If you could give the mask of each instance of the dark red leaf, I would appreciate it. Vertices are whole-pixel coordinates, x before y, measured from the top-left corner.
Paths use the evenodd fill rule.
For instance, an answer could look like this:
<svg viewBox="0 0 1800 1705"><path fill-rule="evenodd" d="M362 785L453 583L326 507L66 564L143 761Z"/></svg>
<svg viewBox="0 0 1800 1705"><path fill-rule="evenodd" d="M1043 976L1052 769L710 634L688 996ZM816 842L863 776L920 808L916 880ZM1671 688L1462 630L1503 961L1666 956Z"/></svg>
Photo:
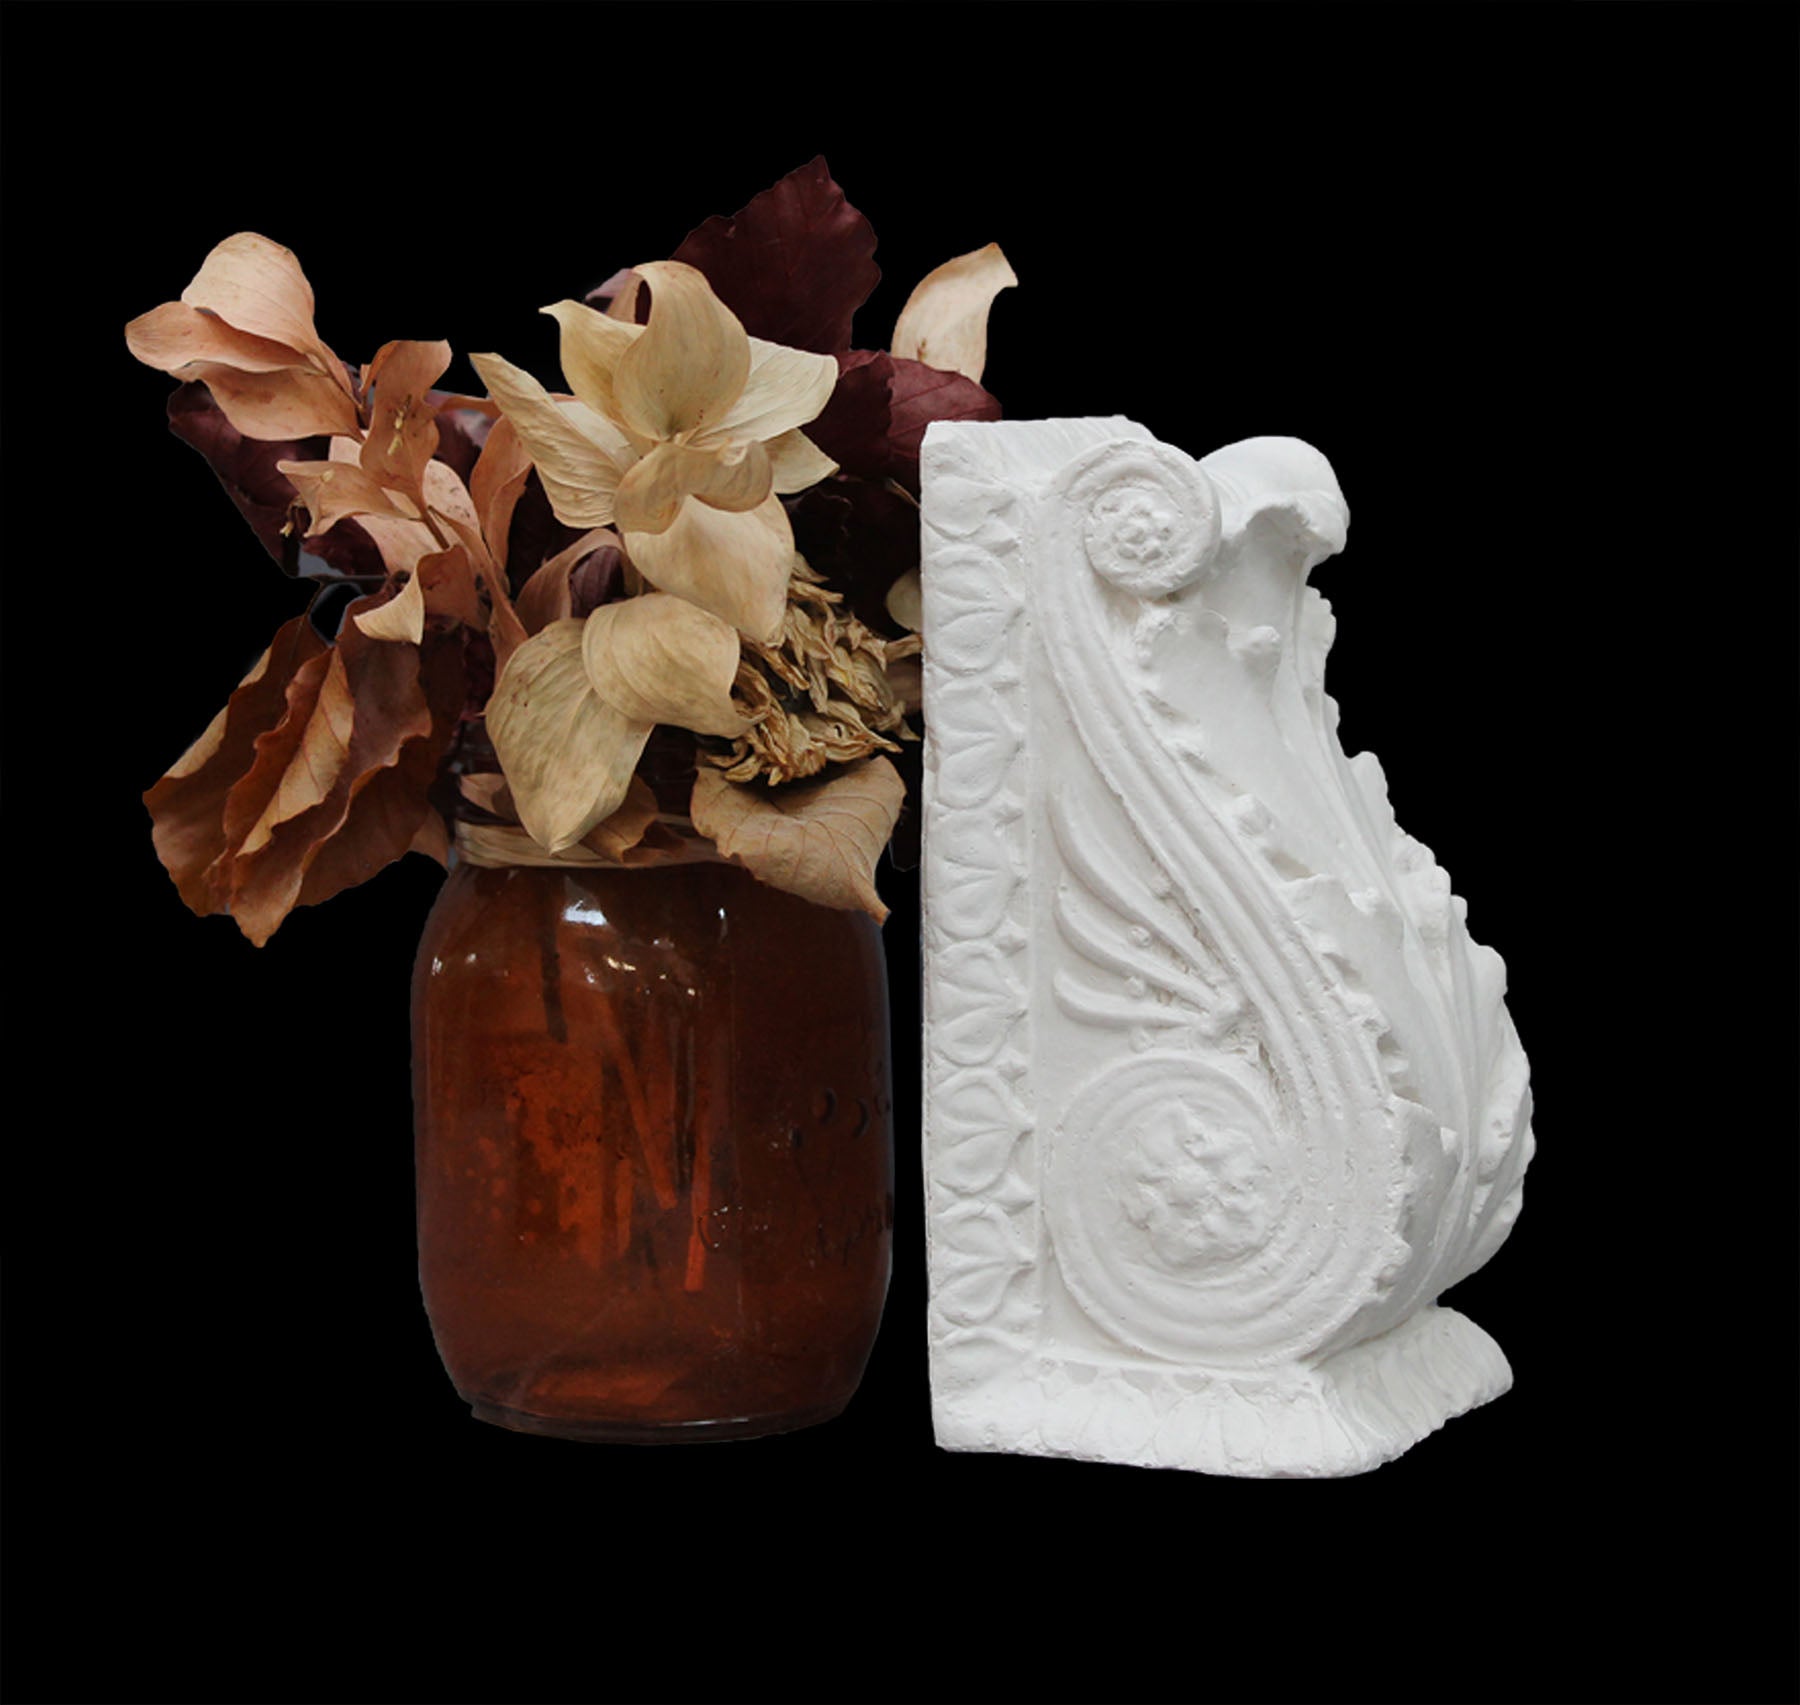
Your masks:
<svg viewBox="0 0 1800 1705"><path fill-rule="evenodd" d="M386 564L373 540L354 519L345 518L317 538L301 539L296 571L299 576L323 582L346 581L379 584L387 575ZM295 531L297 537L307 524L303 510L296 518Z"/></svg>
<svg viewBox="0 0 1800 1705"><path fill-rule="evenodd" d="M511 593L516 596L536 569L580 538L582 530L570 527L556 519L537 473L533 468L513 510L509 528L506 560Z"/></svg>
<svg viewBox="0 0 1800 1705"><path fill-rule="evenodd" d="M927 427L935 420L998 420L1001 414L1000 402L978 384L961 375L881 352L856 351L840 357L841 377L823 413L805 429L807 434L846 474L872 480L892 478L916 494L919 485L918 452Z"/></svg>
<svg viewBox="0 0 1800 1705"><path fill-rule="evenodd" d="M920 566L919 506L884 484L840 475L829 478L788 502L797 550L834 590L844 595L852 613L877 633L895 638L905 631L888 616L885 605L887 591L901 575Z"/></svg>
<svg viewBox="0 0 1800 1705"><path fill-rule="evenodd" d="M387 571L371 538L353 521L343 521L318 539L303 539L308 517L303 509L293 510L298 494L277 465L284 460L321 460L329 453L326 438L281 442L247 439L233 428L202 383L184 383L172 391L167 408L171 432L202 454L271 557L291 576L329 582L342 579L380 581Z"/></svg>
<svg viewBox="0 0 1800 1705"><path fill-rule="evenodd" d="M905 787L905 800L887 848L888 855L896 870L909 871L918 867L921 855L920 810L919 802L922 794L923 744L917 741L904 743L899 753L889 755L890 760L899 772Z"/></svg>
<svg viewBox="0 0 1800 1705"><path fill-rule="evenodd" d="M297 573L297 535L304 527L304 519L285 536L282 531L296 497L293 485L277 468L280 461L320 459L326 454L326 440L271 442L246 438L232 427L204 384L192 382L179 385L170 395L167 410L171 432L202 455L268 552L290 575Z"/></svg>
<svg viewBox="0 0 1800 1705"><path fill-rule="evenodd" d="M874 289L881 275L874 261L875 235L866 218L848 203L821 156L792 172L728 219L715 216L690 233L671 258L697 267L752 336L804 350L833 354L849 348L853 315Z"/></svg>
<svg viewBox="0 0 1800 1705"><path fill-rule="evenodd" d="M433 405L439 437L433 457L446 463L466 485L493 422L491 418L475 410L446 408L439 406L451 393L433 390L427 393L426 400Z"/></svg>
<svg viewBox="0 0 1800 1705"><path fill-rule="evenodd" d="M584 620L593 610L622 596L624 588L623 554L616 546L603 546L582 556L570 571L571 618Z"/></svg>

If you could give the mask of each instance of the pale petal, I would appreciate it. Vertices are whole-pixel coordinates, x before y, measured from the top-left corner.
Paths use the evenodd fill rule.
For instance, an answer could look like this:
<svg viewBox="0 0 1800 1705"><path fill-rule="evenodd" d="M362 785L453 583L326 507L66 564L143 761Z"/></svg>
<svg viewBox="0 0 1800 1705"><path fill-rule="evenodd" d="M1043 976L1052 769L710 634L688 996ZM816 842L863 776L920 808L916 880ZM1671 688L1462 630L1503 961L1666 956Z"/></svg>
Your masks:
<svg viewBox="0 0 1800 1705"><path fill-rule="evenodd" d="M905 789L898 772L885 758L870 758L825 781L792 784L778 789L731 783L715 769L701 766L690 802L694 827L713 840L721 852L749 869L759 880L827 907L866 911L880 922L888 914L874 887L874 868L897 820Z"/></svg>
<svg viewBox="0 0 1800 1705"><path fill-rule="evenodd" d="M784 495L806 490L835 472L838 465L798 430L790 430L766 441L764 447L770 459L774 491Z"/></svg>
<svg viewBox="0 0 1800 1705"><path fill-rule="evenodd" d="M201 361L181 369L179 377L205 383L230 424L245 437L273 442L325 435L361 433L356 407L349 394L323 375L308 368L293 367L276 372L247 372L219 363Z"/></svg>
<svg viewBox="0 0 1800 1705"><path fill-rule="evenodd" d="M691 442L701 447L736 440L766 440L775 438L816 418L829 400L840 372L835 357L802 351L752 338L750 368L741 393L723 416L692 435Z"/></svg>
<svg viewBox="0 0 1800 1705"><path fill-rule="evenodd" d="M660 593L648 593L601 607L587 618L582 651L589 679L596 692L632 720L669 724L701 733L733 737L743 733L749 724L730 696L741 652L736 629L684 599Z"/></svg>
<svg viewBox="0 0 1800 1705"><path fill-rule="evenodd" d="M616 415L622 425L647 437L664 440L706 429L721 420L743 392L750 367L750 343L739 321L718 299L699 270L678 262L654 262L635 268L652 290L649 323L617 360L613 380Z"/></svg>
<svg viewBox="0 0 1800 1705"><path fill-rule="evenodd" d="M469 357L518 433L536 465L555 514L567 525L587 528L606 525L611 519L620 470L611 453L584 430L581 415L557 403L533 377L494 354Z"/></svg>
<svg viewBox="0 0 1800 1705"><path fill-rule="evenodd" d="M885 598L885 606L888 614L898 623L916 633L922 629L922 590L919 570L913 569L902 574L890 587Z"/></svg>
<svg viewBox="0 0 1800 1705"><path fill-rule="evenodd" d="M538 843L554 852L574 844L622 805L651 724L629 719L594 693L582 662L583 623L560 621L520 644L504 666L486 711L486 725L522 824Z"/></svg>
<svg viewBox="0 0 1800 1705"><path fill-rule="evenodd" d="M562 372L576 398L597 412L610 417L615 416L614 377L619 360L645 328L614 319L574 300L564 300L541 310L559 322Z"/></svg>
<svg viewBox="0 0 1800 1705"><path fill-rule="evenodd" d="M163 305L131 321L124 331L131 354L147 365L170 374L195 361L215 361L247 372L267 372L305 365L305 355L291 346L240 331L214 315L177 301Z"/></svg>
<svg viewBox="0 0 1800 1705"><path fill-rule="evenodd" d="M684 500L690 497L719 509L736 512L753 509L762 504L772 491L772 473L768 456L759 444L746 444L732 453L693 449L683 445L661 444L624 473L615 500L615 522L622 531L659 533L671 526Z"/></svg>
<svg viewBox="0 0 1800 1705"><path fill-rule="evenodd" d="M658 441L633 434L609 418L576 399L555 396L552 400L585 437L606 450L622 468L654 447Z"/></svg>
<svg viewBox="0 0 1800 1705"><path fill-rule="evenodd" d="M794 553L792 530L780 500L772 493L758 508L736 514L696 502L685 502L671 527L661 533L628 533L623 541L631 561L650 584L709 610L750 637L768 644L780 635Z"/></svg>
<svg viewBox="0 0 1800 1705"><path fill-rule="evenodd" d="M353 619L362 632L374 639L418 644L423 640L425 608L424 588L421 573L413 572L398 595L375 609L357 614Z"/></svg>
<svg viewBox="0 0 1800 1705"><path fill-rule="evenodd" d="M914 290L899 315L892 342L892 355L911 359L979 381L985 364L988 318L992 302L1000 291L1019 282L996 243L950 260L929 273Z"/></svg>

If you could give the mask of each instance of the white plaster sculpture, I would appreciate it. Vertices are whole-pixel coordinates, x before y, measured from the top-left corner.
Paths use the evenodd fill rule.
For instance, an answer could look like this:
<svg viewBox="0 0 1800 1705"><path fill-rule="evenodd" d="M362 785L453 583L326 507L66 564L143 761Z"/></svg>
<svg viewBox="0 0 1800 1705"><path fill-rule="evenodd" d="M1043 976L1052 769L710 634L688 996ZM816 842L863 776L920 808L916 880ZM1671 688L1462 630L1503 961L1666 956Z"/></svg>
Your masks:
<svg viewBox="0 0 1800 1705"><path fill-rule="evenodd" d="M1531 1144L1527 1063L1504 1005L1502 962L1464 932L1465 907L1426 848L1397 828L1375 756L1344 757L1322 679L1334 621L1307 573L1344 544L1348 510L1326 459L1296 439L1251 439L1195 462L1125 420L932 425L923 451L925 1078L932 1382L938 1443L1259 1476L1349 1474L1372 1468L1511 1384L1507 1361L1487 1333L1434 1299L1493 1255L1515 1219Z"/></svg>

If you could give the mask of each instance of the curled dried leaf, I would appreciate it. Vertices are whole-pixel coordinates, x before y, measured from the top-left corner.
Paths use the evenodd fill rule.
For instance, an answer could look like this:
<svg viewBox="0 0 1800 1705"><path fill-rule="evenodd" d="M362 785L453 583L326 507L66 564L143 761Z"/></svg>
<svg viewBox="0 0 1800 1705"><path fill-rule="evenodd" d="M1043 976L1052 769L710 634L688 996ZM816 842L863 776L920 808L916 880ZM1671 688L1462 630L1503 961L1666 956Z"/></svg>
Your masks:
<svg viewBox="0 0 1800 1705"><path fill-rule="evenodd" d="M314 323L315 302L312 288L292 251L256 233L240 231L216 245L181 295L181 303L209 312L237 330L293 348L325 375L342 378L342 365L319 338Z"/></svg>
<svg viewBox="0 0 1800 1705"><path fill-rule="evenodd" d="M583 623L574 620L556 622L517 646L502 668L486 712L487 729L524 828L551 853L574 844L622 804L651 723L634 720L600 698L591 685L582 660Z"/></svg>
<svg viewBox="0 0 1800 1705"><path fill-rule="evenodd" d="M1000 290L1018 285L1018 280L997 244L991 243L981 249L954 258L930 272L912 292L897 321L891 347L893 356L911 359L979 381L985 365L989 312Z"/></svg>
<svg viewBox="0 0 1800 1705"><path fill-rule="evenodd" d="M221 363L245 372L272 372L305 364L303 353L289 346L236 329L214 315L178 301L161 305L127 324L125 335L129 350L142 363L173 375L195 362Z"/></svg>
<svg viewBox="0 0 1800 1705"><path fill-rule="evenodd" d="M532 461L511 420L502 415L491 427L469 479L468 488L481 531L496 565L504 569L507 564L511 518L531 473Z"/></svg>
<svg viewBox="0 0 1800 1705"><path fill-rule="evenodd" d="M866 911L879 922L888 914L873 884L875 866L897 820L905 790L899 774L885 758L870 758L829 779L773 790L733 783L715 770L700 770L695 779L691 810L694 826L714 841L722 854L744 865L762 882L831 908Z"/></svg>
<svg viewBox="0 0 1800 1705"><path fill-rule="evenodd" d="M765 502L774 487L769 454L757 443L748 443L725 455L671 443L659 445L625 472L615 498L615 520L625 535L663 533L673 524L684 502L691 500L733 513L750 510Z"/></svg>
<svg viewBox="0 0 1800 1705"><path fill-rule="evenodd" d="M426 608L424 581L419 572L410 575L397 595L386 602L355 616L354 620L363 633L374 639L419 644L423 639Z"/></svg>
<svg viewBox="0 0 1800 1705"><path fill-rule="evenodd" d="M344 389L325 376L307 368L295 367L273 372L240 370L220 362L198 361L182 369L182 377L205 383L231 425L246 437L268 440L286 440L337 434L358 435L360 428L356 405Z"/></svg>
<svg viewBox="0 0 1800 1705"><path fill-rule="evenodd" d="M230 890L230 850L224 822L226 796L255 761L257 740L274 729L286 714L288 688L299 672L314 664L326 647L304 615L287 621L206 730L143 797L152 819L154 846L185 904L200 916L228 909Z"/></svg>
<svg viewBox="0 0 1800 1705"><path fill-rule="evenodd" d="M589 682L598 695L636 723L668 724L707 734L733 737L745 730L746 720L730 697L739 662L739 636L731 626L680 598L660 593L648 593L594 610L584 625L583 656Z"/></svg>

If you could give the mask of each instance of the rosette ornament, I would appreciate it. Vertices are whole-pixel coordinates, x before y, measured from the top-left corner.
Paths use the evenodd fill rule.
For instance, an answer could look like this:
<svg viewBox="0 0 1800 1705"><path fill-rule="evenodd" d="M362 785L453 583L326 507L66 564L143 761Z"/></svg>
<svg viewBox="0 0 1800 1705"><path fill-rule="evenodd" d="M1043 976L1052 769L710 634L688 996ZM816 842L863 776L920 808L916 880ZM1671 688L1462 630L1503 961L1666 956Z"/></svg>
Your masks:
<svg viewBox="0 0 1800 1705"><path fill-rule="evenodd" d="M803 490L832 472L835 465L798 430L822 411L838 379L834 359L750 338L696 269L678 262L655 262L632 269L650 292L649 321L641 326L569 300L545 309L561 327L561 360L572 397L556 397L519 368L492 354L472 357L490 392L529 450L558 519L580 528L616 525L632 563L648 583L705 610L753 639L768 643L780 633L794 551L793 534L778 495Z"/></svg>

